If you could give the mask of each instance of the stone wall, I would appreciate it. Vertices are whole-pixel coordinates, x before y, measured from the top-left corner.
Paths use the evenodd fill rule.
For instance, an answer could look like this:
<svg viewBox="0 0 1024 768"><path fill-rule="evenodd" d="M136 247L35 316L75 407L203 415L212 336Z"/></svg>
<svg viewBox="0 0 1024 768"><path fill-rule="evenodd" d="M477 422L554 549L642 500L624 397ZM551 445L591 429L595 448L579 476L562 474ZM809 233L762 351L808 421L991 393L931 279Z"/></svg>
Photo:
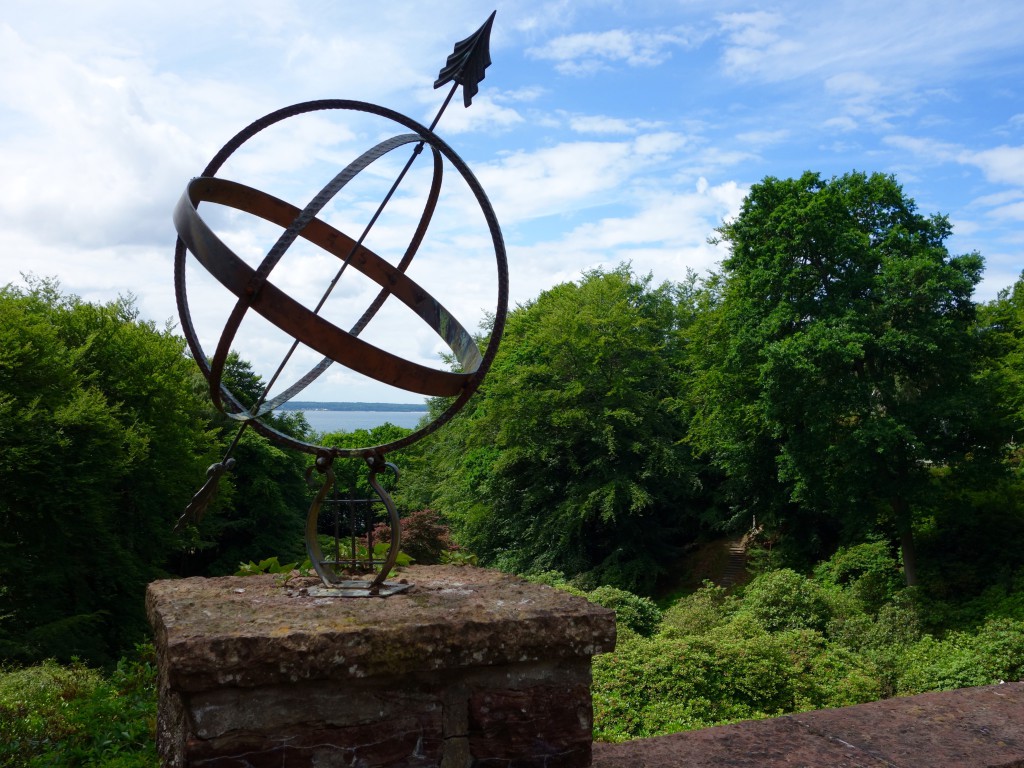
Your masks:
<svg viewBox="0 0 1024 768"><path fill-rule="evenodd" d="M617 744L595 744L593 755L593 768L846 768L1024 768L1024 681L890 699L837 709L813 711L764 720L745 722Z"/></svg>
<svg viewBox="0 0 1024 768"><path fill-rule="evenodd" d="M591 762L590 656L614 648L614 614L577 597L481 568L410 567L400 575L415 584L409 591L386 598L316 598L307 591L319 581L294 579L284 586L272 576L164 581L149 585L146 607L154 630L159 663L158 747L165 766L269 767L328 766L443 766L583 768Z"/></svg>

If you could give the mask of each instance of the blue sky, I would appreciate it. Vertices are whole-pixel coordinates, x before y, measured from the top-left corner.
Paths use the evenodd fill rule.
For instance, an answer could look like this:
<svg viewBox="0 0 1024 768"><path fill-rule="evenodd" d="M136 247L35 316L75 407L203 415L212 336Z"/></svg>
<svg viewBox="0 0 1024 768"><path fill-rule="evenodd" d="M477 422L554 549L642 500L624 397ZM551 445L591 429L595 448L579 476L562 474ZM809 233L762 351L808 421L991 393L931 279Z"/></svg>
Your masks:
<svg viewBox="0 0 1024 768"><path fill-rule="evenodd" d="M177 321L172 282L173 206L187 182L234 133L259 116L296 102L330 97L372 101L429 124L444 96L431 85L455 42L472 32L497 8L491 44L492 65L471 108L453 102L436 130L469 163L489 195L506 237L513 305L588 269L629 261L637 272L670 281L714 269L724 253L706 242L716 226L736 211L748 187L767 175L789 178L810 169L829 176L854 170L895 174L923 213L945 213L954 225L952 252L979 251L988 265L976 298L988 301L1020 275L1024 260L1024 5L1016 0L901 2L702 2L341 2L194 2L7 0L0 21L0 281L20 283L20 273L58 277L64 289L97 302L132 293L145 319ZM315 114L274 128L233 157L221 174L303 205L341 168L380 139L403 130L346 114ZM447 173L442 203L410 273L471 329L494 307L494 266L481 218L454 173ZM416 318L390 302L364 337L411 360L439 367L444 344ZM372 166L324 211L324 218L356 236L405 158L395 153ZM428 166L419 165L367 242L391 262L400 257L423 200ZM334 271L329 257L298 246L271 276L278 286L314 303ZM417 401L419 397L380 385L335 365L303 394L301 399ZM207 275L189 267L190 305L205 348L212 352L231 301ZM235 212L208 207L209 221L238 254L257 264L278 232ZM235 347L268 378L289 342L257 319L247 319ZM367 305L372 287L348 273L324 310L342 328ZM319 356L301 348L284 382L305 371Z"/></svg>

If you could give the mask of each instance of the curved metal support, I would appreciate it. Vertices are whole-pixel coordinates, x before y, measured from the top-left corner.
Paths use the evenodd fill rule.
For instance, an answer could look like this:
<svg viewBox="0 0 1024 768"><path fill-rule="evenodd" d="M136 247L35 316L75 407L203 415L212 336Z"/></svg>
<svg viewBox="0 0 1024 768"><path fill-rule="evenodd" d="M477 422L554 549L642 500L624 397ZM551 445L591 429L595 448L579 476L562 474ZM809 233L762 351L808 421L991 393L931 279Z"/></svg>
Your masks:
<svg viewBox="0 0 1024 768"><path fill-rule="evenodd" d="M366 458L370 471L369 482L388 512L391 540L387 556L383 561L374 559L368 542L368 556L366 561L361 561L355 556L353 539L353 555L347 559L337 556L332 560L325 557L318 539L318 526L320 513L335 484L333 469L334 456L325 450L317 459L315 469L324 474L324 481L317 493L308 513L305 532L306 551L312 566L324 585L324 589L312 588L309 593L319 596L385 596L408 589L410 585L390 583L386 581L396 563L401 544L400 520L394 501L377 479L377 475L389 468L398 476L398 468L392 463L386 462L381 454ZM338 566L346 566L353 569L363 566L380 569L371 580L355 580L347 578ZM311 478L314 467L307 469L307 481Z"/></svg>
<svg viewBox="0 0 1024 768"><path fill-rule="evenodd" d="M369 482L388 510L391 538L388 556L381 568L380 572L369 587L371 594L377 594L397 561L397 557L400 551L401 539L400 519L396 507L392 498L376 479L378 474L388 468L395 472L396 479L399 473L397 466L392 463L384 461L383 456L370 456L365 459L370 468Z"/></svg>
<svg viewBox="0 0 1024 768"><path fill-rule="evenodd" d="M324 556L319 544L317 527L320 511L324 501L334 487L335 479L331 460L326 460L327 468L321 469L319 457L316 468L325 474L324 482L315 497L307 516L305 535L305 542L307 555L315 571L325 585L330 586L341 581L340 577L331 569L327 569ZM310 467L307 471L308 480L314 467Z"/></svg>

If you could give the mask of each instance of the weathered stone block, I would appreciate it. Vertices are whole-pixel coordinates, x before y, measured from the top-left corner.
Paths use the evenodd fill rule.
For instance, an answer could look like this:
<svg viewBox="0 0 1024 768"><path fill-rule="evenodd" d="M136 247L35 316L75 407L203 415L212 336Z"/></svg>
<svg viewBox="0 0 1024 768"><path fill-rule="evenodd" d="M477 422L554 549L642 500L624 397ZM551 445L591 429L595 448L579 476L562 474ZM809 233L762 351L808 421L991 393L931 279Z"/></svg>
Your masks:
<svg viewBox="0 0 1024 768"><path fill-rule="evenodd" d="M590 656L614 647L614 613L556 590L481 568L411 567L402 574L416 585L407 592L384 599L313 598L306 589L319 581L295 579L282 587L272 576L164 581L149 585L146 607L154 629L160 669L158 744L165 766L255 767L346 766L478 766L574 768L589 765L591 746Z"/></svg>

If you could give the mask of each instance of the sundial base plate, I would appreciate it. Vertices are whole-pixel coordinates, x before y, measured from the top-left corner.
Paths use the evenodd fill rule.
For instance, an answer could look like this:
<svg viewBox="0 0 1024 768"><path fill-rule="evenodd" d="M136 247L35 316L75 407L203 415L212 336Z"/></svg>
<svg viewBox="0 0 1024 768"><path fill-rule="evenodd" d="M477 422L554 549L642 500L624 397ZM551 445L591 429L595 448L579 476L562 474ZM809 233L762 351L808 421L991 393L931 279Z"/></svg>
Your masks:
<svg viewBox="0 0 1024 768"><path fill-rule="evenodd" d="M370 597L386 597L406 591L413 585L408 583L384 582L374 591L371 587L371 582L365 581L352 580L338 582L331 586L316 586L308 588L307 594L313 597L343 597L347 598Z"/></svg>

